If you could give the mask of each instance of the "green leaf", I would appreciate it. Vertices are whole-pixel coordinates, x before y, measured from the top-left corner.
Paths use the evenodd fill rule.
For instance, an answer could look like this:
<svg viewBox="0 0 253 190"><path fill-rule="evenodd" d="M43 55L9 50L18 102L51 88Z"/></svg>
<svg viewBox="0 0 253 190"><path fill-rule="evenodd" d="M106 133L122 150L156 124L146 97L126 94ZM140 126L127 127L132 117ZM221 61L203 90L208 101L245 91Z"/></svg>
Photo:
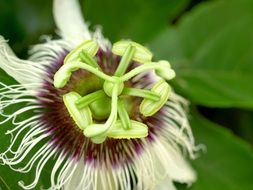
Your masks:
<svg viewBox="0 0 253 190"><path fill-rule="evenodd" d="M215 107L234 107L253 108L253 86L250 81L253 81L253 37L252 33L253 29L253 0L232 0L230 1L224 0L218 1L211 1L207 3L203 3L198 6L189 13L185 15L179 23L177 27L172 27L161 34L149 44L159 59L163 58L171 61L177 72L177 79L173 81L175 88L192 100L198 104Z"/></svg>
<svg viewBox="0 0 253 190"><path fill-rule="evenodd" d="M83 3L83 7L86 20L91 22L92 26L99 25L103 26L103 31L104 35L114 42L119 40L123 38L131 39L135 41L141 42L145 42L153 37L157 32L161 31L166 27L167 23L175 18L188 4L190 0L167 0L166 2L163 0L120 0L117 1L113 0L88 0L80 2Z"/></svg>
<svg viewBox="0 0 253 190"><path fill-rule="evenodd" d="M189 190L222 190L226 189L233 190L246 190L253 189L253 184L252 180L253 172L253 151L251 147L243 141L241 140L226 129L205 119L199 115L193 112L191 123L193 130L197 143L203 143L206 147L206 153L202 153L199 158L192 162L193 166L197 172L198 176L198 180L192 186ZM179 189L189 189L183 186Z"/></svg>
<svg viewBox="0 0 253 190"><path fill-rule="evenodd" d="M55 27L54 24L52 12L52 1L50 0L37 1L31 0L1 0L0 3L1 10L0 13L0 34L10 41L9 42L12 47L18 55L23 57L27 54L26 51L30 45L38 43L40 36L54 34Z"/></svg>

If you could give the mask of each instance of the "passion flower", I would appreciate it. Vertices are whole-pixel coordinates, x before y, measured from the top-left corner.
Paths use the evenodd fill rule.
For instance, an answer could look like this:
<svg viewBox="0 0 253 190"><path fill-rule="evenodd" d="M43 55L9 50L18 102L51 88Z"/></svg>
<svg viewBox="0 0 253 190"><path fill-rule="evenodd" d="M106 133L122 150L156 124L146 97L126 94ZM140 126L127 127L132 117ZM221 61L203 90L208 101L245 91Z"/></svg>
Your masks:
<svg viewBox="0 0 253 190"><path fill-rule="evenodd" d="M186 153L194 159L196 148L185 110L188 105L187 101L175 93L169 84L169 80L176 76L168 61L153 61L151 52L145 47L135 42L127 40L122 40L111 45L109 41L104 38L99 30L92 34L82 18L77 0L54 0L54 17L62 38L57 40L47 39L45 43L35 45L31 50L31 57L27 60L22 60L16 57L7 44L3 37L0 38L0 66L4 71L15 79L20 84L8 85L1 82L0 97L1 123L10 126L5 135L11 135L10 144L6 150L0 154L1 164L6 164L16 171L23 173L34 172L34 181L30 182L19 181L20 186L25 189L35 189L44 168L50 171L51 186L42 188L75 190L92 189L96 190L105 189L141 190L146 189L174 189L173 181L190 184L195 181L196 177L195 173L185 160Z"/></svg>

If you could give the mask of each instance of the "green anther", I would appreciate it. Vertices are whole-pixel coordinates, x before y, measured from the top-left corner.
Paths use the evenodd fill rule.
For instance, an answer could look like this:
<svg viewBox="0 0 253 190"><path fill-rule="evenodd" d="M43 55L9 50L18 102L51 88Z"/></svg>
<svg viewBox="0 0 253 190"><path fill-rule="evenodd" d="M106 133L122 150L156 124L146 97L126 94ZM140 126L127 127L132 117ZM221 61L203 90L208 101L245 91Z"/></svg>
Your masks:
<svg viewBox="0 0 253 190"><path fill-rule="evenodd" d="M92 56L83 50L79 53L79 56L82 62L83 62L92 66L96 68L97 68L101 69L100 68L98 64L93 58Z"/></svg>
<svg viewBox="0 0 253 190"><path fill-rule="evenodd" d="M160 95L160 100L158 101L153 101L149 99L145 99L142 101L139 110L140 108L140 113L141 113L146 117L154 115L157 111L159 111L162 107L167 101L169 97L171 90L170 86L163 80L159 80L152 88L151 91L155 93Z"/></svg>
<svg viewBox="0 0 253 190"><path fill-rule="evenodd" d="M68 54L64 60L64 63L69 63L75 61L80 61L79 53L82 51L84 51L92 57L94 57L96 54L99 48L99 47L98 43L92 40L88 40L86 41L85 41L74 49Z"/></svg>
<svg viewBox="0 0 253 190"><path fill-rule="evenodd" d="M124 88L121 94L123 95L127 95L139 97L152 100L153 101L158 101L160 100L160 96L154 92L147 90L143 89L129 88Z"/></svg>
<svg viewBox="0 0 253 190"><path fill-rule="evenodd" d="M82 109L82 108L86 107L93 102L101 98L106 96L104 92L102 91L104 90L98 90L98 91L91 93L81 98L76 101L76 105L78 109Z"/></svg>
<svg viewBox="0 0 253 190"><path fill-rule="evenodd" d="M112 107L110 115L106 122L107 123L101 124L92 124L85 128L83 132L86 137L93 138L95 137L98 138L106 135L107 133L115 123L117 118L117 112L118 92L118 86L117 84L113 87L112 98L111 107Z"/></svg>
<svg viewBox="0 0 253 190"><path fill-rule="evenodd" d="M118 104L118 114L120 119L122 123L122 125L124 129L127 129L131 128L131 122L128 114L124 104L123 101L119 101Z"/></svg>
<svg viewBox="0 0 253 190"><path fill-rule="evenodd" d="M157 69L156 72L157 75L165 79L165 80L169 80L173 79L176 75L174 70L170 68L172 67L171 66L169 62L164 60L162 60L157 63L161 65L161 69Z"/></svg>
<svg viewBox="0 0 253 190"><path fill-rule="evenodd" d="M112 52L117 55L122 56L124 55L126 51L129 46L130 45L134 47L135 49L135 51L132 60L136 61L140 63L144 63L149 62L151 61L153 56L151 52L146 48L139 44L131 41L121 41L114 43L112 48Z"/></svg>
<svg viewBox="0 0 253 190"><path fill-rule="evenodd" d="M132 127L128 129L127 130L122 127L122 124L120 120L117 120L115 124L108 133L107 136L111 138L119 139L123 139L140 138L144 138L148 136L148 127L144 124L137 121L131 120L130 120Z"/></svg>
<svg viewBox="0 0 253 190"><path fill-rule="evenodd" d="M92 123L92 117L91 112L89 108L90 107L85 107L81 109L78 109L76 106L75 102L82 97L77 93L75 92L70 92L64 95L63 96L63 100L66 107L70 115L73 119L78 127L82 130L86 129L84 128L86 127Z"/></svg>
<svg viewBox="0 0 253 190"><path fill-rule="evenodd" d="M116 76L122 76L125 72L127 70L128 66L131 61L132 57L133 58L135 51L135 47L130 44L125 51L125 52L122 57L117 69L115 73L113 74Z"/></svg>

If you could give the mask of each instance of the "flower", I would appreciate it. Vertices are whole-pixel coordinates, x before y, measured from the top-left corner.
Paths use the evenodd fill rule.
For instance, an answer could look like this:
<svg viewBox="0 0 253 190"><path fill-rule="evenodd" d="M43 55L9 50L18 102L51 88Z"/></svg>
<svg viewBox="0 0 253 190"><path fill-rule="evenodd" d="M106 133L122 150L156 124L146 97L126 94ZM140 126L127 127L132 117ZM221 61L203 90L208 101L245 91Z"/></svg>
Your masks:
<svg viewBox="0 0 253 190"><path fill-rule="evenodd" d="M4 118L0 123L10 125L9 130L5 133L11 135L10 144L6 151L0 154L1 164L6 164L16 171L21 173L34 172L34 180L28 184L20 180L19 185L24 189L34 189L45 167L50 168L49 163L53 162L50 179L51 186L42 188L57 189L122 189L126 190L135 189L174 189L173 181L190 184L196 180L196 175L184 158L187 153L191 158L195 157L196 148L185 110L188 105L187 101L173 92L166 80L173 78L175 74L168 61L151 62L152 54L149 50L137 43L126 40L120 41L112 45L102 35L99 29L93 33L90 32L81 15L80 8L77 0L54 0L54 17L62 39L54 40L47 38L45 43L35 45L31 50L29 60L22 60L16 57L7 44L3 37L0 37L0 66L4 71L15 79L19 84L7 85L1 82L0 97L0 114ZM10 111L14 106L16 111Z"/></svg>

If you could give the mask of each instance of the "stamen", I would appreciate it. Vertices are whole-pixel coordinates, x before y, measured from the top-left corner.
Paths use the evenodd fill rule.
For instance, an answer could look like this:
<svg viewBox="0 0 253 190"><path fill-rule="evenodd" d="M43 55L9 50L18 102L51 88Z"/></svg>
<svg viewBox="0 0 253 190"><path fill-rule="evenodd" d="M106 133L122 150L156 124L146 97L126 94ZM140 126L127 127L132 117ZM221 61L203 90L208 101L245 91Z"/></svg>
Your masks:
<svg viewBox="0 0 253 190"><path fill-rule="evenodd" d="M132 126L131 125L130 119L124 104L122 100L119 100L118 105L118 111L119 117L121 121L122 125L124 129L128 129Z"/></svg>
<svg viewBox="0 0 253 190"><path fill-rule="evenodd" d="M151 52L146 48L139 44L131 41L121 41L114 43L114 44L112 48L112 52L117 55L122 56L125 54L126 50L129 46L129 45L135 48L136 49L135 51L132 59L137 62L142 63L150 62L153 56Z"/></svg>
<svg viewBox="0 0 253 190"><path fill-rule="evenodd" d="M147 136L148 134L148 127L144 124L137 121L131 120L130 121L132 127L125 130L123 126L122 127L122 122L121 120L117 120L117 121L108 133L107 136L112 138L121 139L141 138L143 138Z"/></svg>
<svg viewBox="0 0 253 190"><path fill-rule="evenodd" d="M143 98L140 107L140 113L146 117L154 115L166 102L169 96L171 90L169 86L165 81L175 77L175 73L171 68L170 64L166 61L150 62L152 58L152 53L144 47L134 42L128 41L121 41L114 44L112 48L112 52L117 55L122 56L121 60L113 76L111 76L104 74L97 62L93 58L98 50L97 42L89 41L85 42L72 51L65 59L65 64L54 74L54 87L59 88L64 87L69 80L73 71L80 69L83 69L95 75L100 79L104 80L103 89L97 91L82 97L73 91L63 96L64 102L71 116L86 137L90 138L95 143L101 143L105 141L107 137L116 138L141 138L147 136L147 131L146 127L136 121L130 120L128 113L121 99L121 95L126 96L134 96ZM157 75L166 80L161 79L151 90L130 88L124 87L124 83L133 77L149 70L155 70ZM131 61L136 61L143 64L126 73L125 73ZM98 120L108 119L104 124L92 123L92 117ZM119 115L120 120L116 121Z"/></svg>
<svg viewBox="0 0 253 190"><path fill-rule="evenodd" d="M122 92L122 95L128 95L132 96L141 97L147 99L149 99L153 101L158 101L160 100L160 96L157 94L151 91L145 90L145 89L129 88L124 88Z"/></svg>
<svg viewBox="0 0 253 190"><path fill-rule="evenodd" d="M145 99L145 97L141 103L140 107L140 111L143 115L147 117L150 116L154 115L155 113L161 109L161 108L166 102L167 101L170 94L171 90L170 86L164 80L160 80L155 84L151 90L153 92L160 95L160 100L158 101L153 101L149 99Z"/></svg>
<svg viewBox="0 0 253 190"><path fill-rule="evenodd" d="M68 110L71 116L79 128L83 130L85 127L92 123L92 117L91 112L89 108L90 107L83 107L82 109L78 109L76 105L76 101L80 99L81 97L78 93L72 92L69 93L64 95L63 98L64 103Z"/></svg>
<svg viewBox="0 0 253 190"><path fill-rule="evenodd" d="M84 51L92 57L95 56L99 48L98 44L94 41L92 40L88 40L84 42L77 47L68 54L64 60L65 65L67 63L69 63L75 61L80 61L80 55L79 57L80 52Z"/></svg>
<svg viewBox="0 0 253 190"><path fill-rule="evenodd" d="M90 137L92 140L92 137L99 137L102 135L103 137L105 133L115 124L117 117L117 110L118 92L118 85L116 84L113 89L112 96L112 101L111 106L112 108L111 113L108 119L105 124L92 124L86 127L83 132L85 136Z"/></svg>

